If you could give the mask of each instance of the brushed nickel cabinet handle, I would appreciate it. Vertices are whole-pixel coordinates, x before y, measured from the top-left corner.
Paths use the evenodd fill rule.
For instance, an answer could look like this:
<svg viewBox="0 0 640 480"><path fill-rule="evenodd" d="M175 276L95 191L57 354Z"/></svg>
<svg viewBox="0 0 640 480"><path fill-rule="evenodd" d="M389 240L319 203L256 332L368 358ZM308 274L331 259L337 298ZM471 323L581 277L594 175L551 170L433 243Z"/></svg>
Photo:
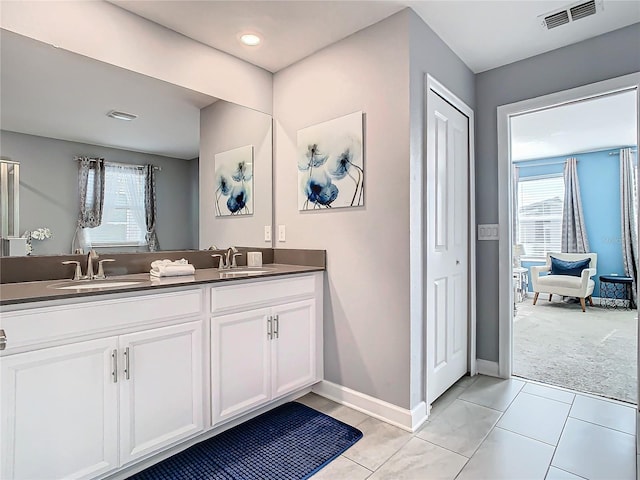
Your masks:
<svg viewBox="0 0 640 480"><path fill-rule="evenodd" d="M5 350L7 345L7 337L5 331L2 329L0 329L0 350Z"/></svg>
<svg viewBox="0 0 640 480"><path fill-rule="evenodd" d="M275 315L274 320L274 336L275 338L279 338L279 315Z"/></svg>
<svg viewBox="0 0 640 480"><path fill-rule="evenodd" d="M269 340L271 340L273 337L273 332L272 327L273 329L272 321L273 323L273 317L271 316L270 315L267 319L267 335Z"/></svg>
<svg viewBox="0 0 640 480"><path fill-rule="evenodd" d="M112 374L113 383L117 383L118 379L118 368L117 351L118 350L114 349L111 354L112 360L112 370L111 374Z"/></svg>
<svg viewBox="0 0 640 480"><path fill-rule="evenodd" d="M124 354L125 365L124 369L125 379L129 380L130 378L130 356L129 347L126 347L123 356Z"/></svg>

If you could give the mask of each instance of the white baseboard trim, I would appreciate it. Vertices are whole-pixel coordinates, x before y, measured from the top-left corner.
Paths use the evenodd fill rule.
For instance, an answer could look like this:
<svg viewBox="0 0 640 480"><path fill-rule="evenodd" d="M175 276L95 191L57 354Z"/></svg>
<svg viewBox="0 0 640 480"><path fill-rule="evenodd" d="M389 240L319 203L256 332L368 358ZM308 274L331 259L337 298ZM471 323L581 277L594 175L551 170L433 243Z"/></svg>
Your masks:
<svg viewBox="0 0 640 480"><path fill-rule="evenodd" d="M313 386L312 391L317 394L343 405L354 409L380 420L410 432L415 432L427 420L427 406L425 402L421 402L411 410L402 408L368 395L331 382L324 380Z"/></svg>
<svg viewBox="0 0 640 480"><path fill-rule="evenodd" d="M477 374L499 377L499 366L498 362L489 361L481 359L476 359Z"/></svg>

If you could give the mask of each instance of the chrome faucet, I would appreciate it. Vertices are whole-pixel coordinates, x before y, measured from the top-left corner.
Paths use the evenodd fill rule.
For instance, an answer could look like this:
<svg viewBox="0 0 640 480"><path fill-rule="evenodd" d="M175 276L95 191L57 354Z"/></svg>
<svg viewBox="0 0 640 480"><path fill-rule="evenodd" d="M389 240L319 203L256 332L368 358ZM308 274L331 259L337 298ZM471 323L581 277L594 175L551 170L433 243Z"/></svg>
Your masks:
<svg viewBox="0 0 640 480"><path fill-rule="evenodd" d="M211 256L214 258L219 257L218 268L220 270L224 270L233 268L237 268L236 256L237 257L242 255L236 247L232 246L227 249L226 254L212 254Z"/></svg>
<svg viewBox="0 0 640 480"><path fill-rule="evenodd" d="M242 255L235 246L231 246L227 251L226 256L226 268L237 268L237 266L236 257Z"/></svg>
<svg viewBox="0 0 640 480"><path fill-rule="evenodd" d="M95 260L99 258L98 254L94 249L90 249L90 250L87 256L87 260L86 279L87 279L91 280L95 278L93 264L93 260Z"/></svg>
<svg viewBox="0 0 640 480"><path fill-rule="evenodd" d="M87 256L87 264L86 275L82 275L82 270L79 261L64 261L61 263L66 265L71 264L75 264L75 270L73 278L74 281L81 280L106 279L103 264L105 262L114 262L116 259L103 259L98 262L99 266L97 275L94 272L93 261L99 258L98 253L93 249L91 249Z"/></svg>

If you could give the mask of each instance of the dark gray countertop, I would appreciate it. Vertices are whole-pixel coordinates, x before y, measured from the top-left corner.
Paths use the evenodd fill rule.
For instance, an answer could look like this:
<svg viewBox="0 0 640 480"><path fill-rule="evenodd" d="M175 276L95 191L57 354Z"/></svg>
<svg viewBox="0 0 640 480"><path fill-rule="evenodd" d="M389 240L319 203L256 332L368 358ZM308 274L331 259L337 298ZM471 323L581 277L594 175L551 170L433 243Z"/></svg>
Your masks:
<svg viewBox="0 0 640 480"><path fill-rule="evenodd" d="M259 268L253 268L253 270L268 270L268 272L259 275L243 276L229 276L234 270L202 269L196 269L195 275L155 278L145 273L109 277L106 281L137 281L137 284L104 288L78 289L59 289L55 287L68 283L72 284L71 280L56 280L0 284L0 306L52 300L67 299L134 291L150 291L158 289L251 279L253 280L291 274L324 271L324 267L280 264L266 264ZM236 270L252 270L252 268L240 267Z"/></svg>

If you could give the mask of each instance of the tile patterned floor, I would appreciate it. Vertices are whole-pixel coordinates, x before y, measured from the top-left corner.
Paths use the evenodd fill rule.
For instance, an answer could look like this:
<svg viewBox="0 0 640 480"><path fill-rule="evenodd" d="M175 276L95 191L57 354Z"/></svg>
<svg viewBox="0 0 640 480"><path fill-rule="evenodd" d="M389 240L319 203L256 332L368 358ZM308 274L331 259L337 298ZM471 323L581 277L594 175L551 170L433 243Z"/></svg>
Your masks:
<svg viewBox="0 0 640 480"><path fill-rule="evenodd" d="M418 431L412 434L312 393L297 400L360 429L365 436L337 459L315 475L313 480L446 480L522 480L529 479L552 480L631 480L636 478L635 409L625 404L517 379L504 380L483 376L463 377L434 404L428 422Z"/></svg>

